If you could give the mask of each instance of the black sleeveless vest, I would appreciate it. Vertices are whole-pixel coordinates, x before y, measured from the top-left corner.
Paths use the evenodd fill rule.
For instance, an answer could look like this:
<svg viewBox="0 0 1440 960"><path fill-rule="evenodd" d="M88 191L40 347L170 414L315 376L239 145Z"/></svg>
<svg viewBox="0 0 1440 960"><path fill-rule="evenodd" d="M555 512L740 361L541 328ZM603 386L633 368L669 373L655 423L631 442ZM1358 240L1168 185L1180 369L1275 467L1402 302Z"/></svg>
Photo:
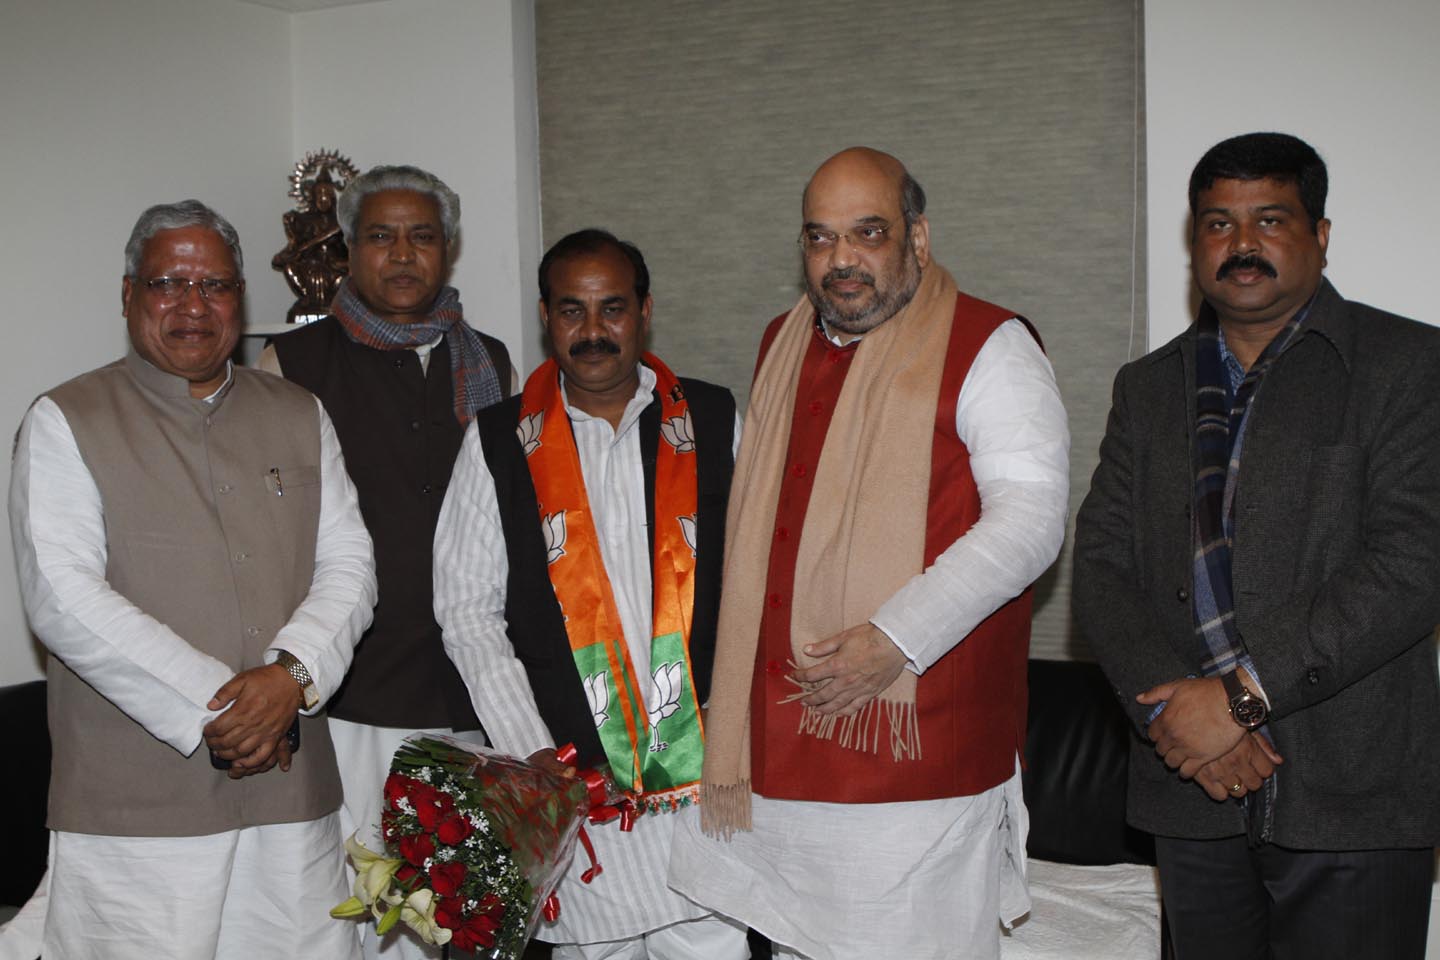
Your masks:
<svg viewBox="0 0 1440 960"><path fill-rule="evenodd" d="M557 744L574 743L580 766L593 766L606 760L569 645L562 614L549 578L535 490L516 431L521 397L513 397L477 414L476 423L488 467L494 480L509 564L505 612L508 636L526 671L540 713ZM729 389L682 377L696 438L698 498L696 588L689 650L698 702L706 703L712 672L724 547L725 516L733 467L735 404ZM659 439L660 405L658 395L642 413L639 426L646 495L647 527L653 538L655 463Z"/></svg>
<svg viewBox="0 0 1440 960"><path fill-rule="evenodd" d="M432 548L438 516L464 433L455 416L449 351L444 339L431 351L427 376L413 350L382 351L351 341L334 318L326 318L276 338L274 344L285 377L317 394L333 421L374 547L379 594L374 621L357 648L349 675L327 707L331 717L383 727L479 729L467 688L443 647L441 631L433 615ZM511 369L508 353L499 339L480 334L497 372L503 395L510 391Z"/></svg>

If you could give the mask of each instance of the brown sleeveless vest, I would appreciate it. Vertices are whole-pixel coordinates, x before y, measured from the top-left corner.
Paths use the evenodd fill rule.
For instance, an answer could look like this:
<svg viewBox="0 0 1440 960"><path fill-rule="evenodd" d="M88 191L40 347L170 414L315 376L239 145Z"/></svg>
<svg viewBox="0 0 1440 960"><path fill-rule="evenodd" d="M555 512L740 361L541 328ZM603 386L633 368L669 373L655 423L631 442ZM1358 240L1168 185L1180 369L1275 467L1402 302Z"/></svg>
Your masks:
<svg viewBox="0 0 1440 960"><path fill-rule="evenodd" d="M313 574L320 503L319 423L315 397L277 377L237 367L229 390L212 404L191 398L186 380L159 371L132 352L126 358L67 382L48 394L64 414L86 465L99 490L106 524L108 581L111 587L192 645L238 671L264 665L263 653L307 594ZM118 836L195 836L260 824L311 820L338 808L341 786L325 718L301 718L301 746L288 773L271 772L233 782L211 766L204 743L188 758L156 739L52 656L48 665L49 719L53 750L48 826L56 830ZM275 496L266 478L273 467L284 477L284 496Z"/></svg>

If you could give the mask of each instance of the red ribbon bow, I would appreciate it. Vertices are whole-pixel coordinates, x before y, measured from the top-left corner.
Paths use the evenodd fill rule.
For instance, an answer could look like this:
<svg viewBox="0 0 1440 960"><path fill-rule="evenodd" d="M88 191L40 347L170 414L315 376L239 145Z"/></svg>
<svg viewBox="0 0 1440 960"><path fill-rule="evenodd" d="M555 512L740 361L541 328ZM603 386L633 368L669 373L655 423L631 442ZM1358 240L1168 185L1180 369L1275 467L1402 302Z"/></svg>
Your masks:
<svg viewBox="0 0 1440 960"><path fill-rule="evenodd" d="M623 832L630 832L638 812L633 799L626 797L609 804L610 792L605 774L595 769L588 769L577 774L586 786L590 802L588 821L597 825L619 818L619 829ZM590 862L590 867L581 874L582 882L589 883L604 870L596 858L593 845L583 825L579 832L579 838ZM573 767L578 757L578 752L573 743L568 743L556 749L557 760Z"/></svg>

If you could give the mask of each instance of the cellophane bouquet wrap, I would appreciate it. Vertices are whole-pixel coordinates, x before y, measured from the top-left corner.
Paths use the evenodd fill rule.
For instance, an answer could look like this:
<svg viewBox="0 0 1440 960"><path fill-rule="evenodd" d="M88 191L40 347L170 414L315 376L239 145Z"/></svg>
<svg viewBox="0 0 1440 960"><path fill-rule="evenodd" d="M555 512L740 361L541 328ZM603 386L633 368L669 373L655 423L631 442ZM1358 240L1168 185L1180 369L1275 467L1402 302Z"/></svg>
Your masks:
<svg viewBox="0 0 1440 960"><path fill-rule="evenodd" d="M385 786L381 829L387 856L367 849L352 836L345 844L357 871L353 897L332 910L334 917L373 917L381 935L401 921L427 942L475 952L488 960L519 959L541 916L543 906L568 867L578 834L592 803L585 783L500 752L436 735L417 735L406 740L395 755Z"/></svg>

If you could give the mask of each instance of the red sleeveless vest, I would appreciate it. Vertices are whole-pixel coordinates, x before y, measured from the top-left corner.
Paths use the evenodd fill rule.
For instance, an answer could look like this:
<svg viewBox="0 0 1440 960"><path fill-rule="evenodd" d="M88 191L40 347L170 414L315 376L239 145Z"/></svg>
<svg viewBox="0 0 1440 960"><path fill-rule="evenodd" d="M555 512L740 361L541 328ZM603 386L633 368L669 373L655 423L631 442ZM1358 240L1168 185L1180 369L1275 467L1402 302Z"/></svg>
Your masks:
<svg viewBox="0 0 1440 960"><path fill-rule="evenodd" d="M920 677L916 699L923 758L896 762L886 749L877 754L840 746L837 742L799 734L801 704L779 702L795 690L785 678L790 656L790 598L795 591L816 588L795 569L799 543L812 485L808 478L819 458L835 404L855 353L855 343L838 348L817 330L802 364L768 566L766 596L752 690L752 788L770 798L852 803L911 801L977 794L1009 779L1025 740L1026 674L1032 601L1030 588L997 610ZM955 413L961 388L977 353L995 329L1016 313L960 293L957 300L938 399L916 397L917 404L934 402L935 413L924 561L927 568L980 517L980 499L969 465L969 451L957 435ZM760 347L762 360L784 315L772 322Z"/></svg>

